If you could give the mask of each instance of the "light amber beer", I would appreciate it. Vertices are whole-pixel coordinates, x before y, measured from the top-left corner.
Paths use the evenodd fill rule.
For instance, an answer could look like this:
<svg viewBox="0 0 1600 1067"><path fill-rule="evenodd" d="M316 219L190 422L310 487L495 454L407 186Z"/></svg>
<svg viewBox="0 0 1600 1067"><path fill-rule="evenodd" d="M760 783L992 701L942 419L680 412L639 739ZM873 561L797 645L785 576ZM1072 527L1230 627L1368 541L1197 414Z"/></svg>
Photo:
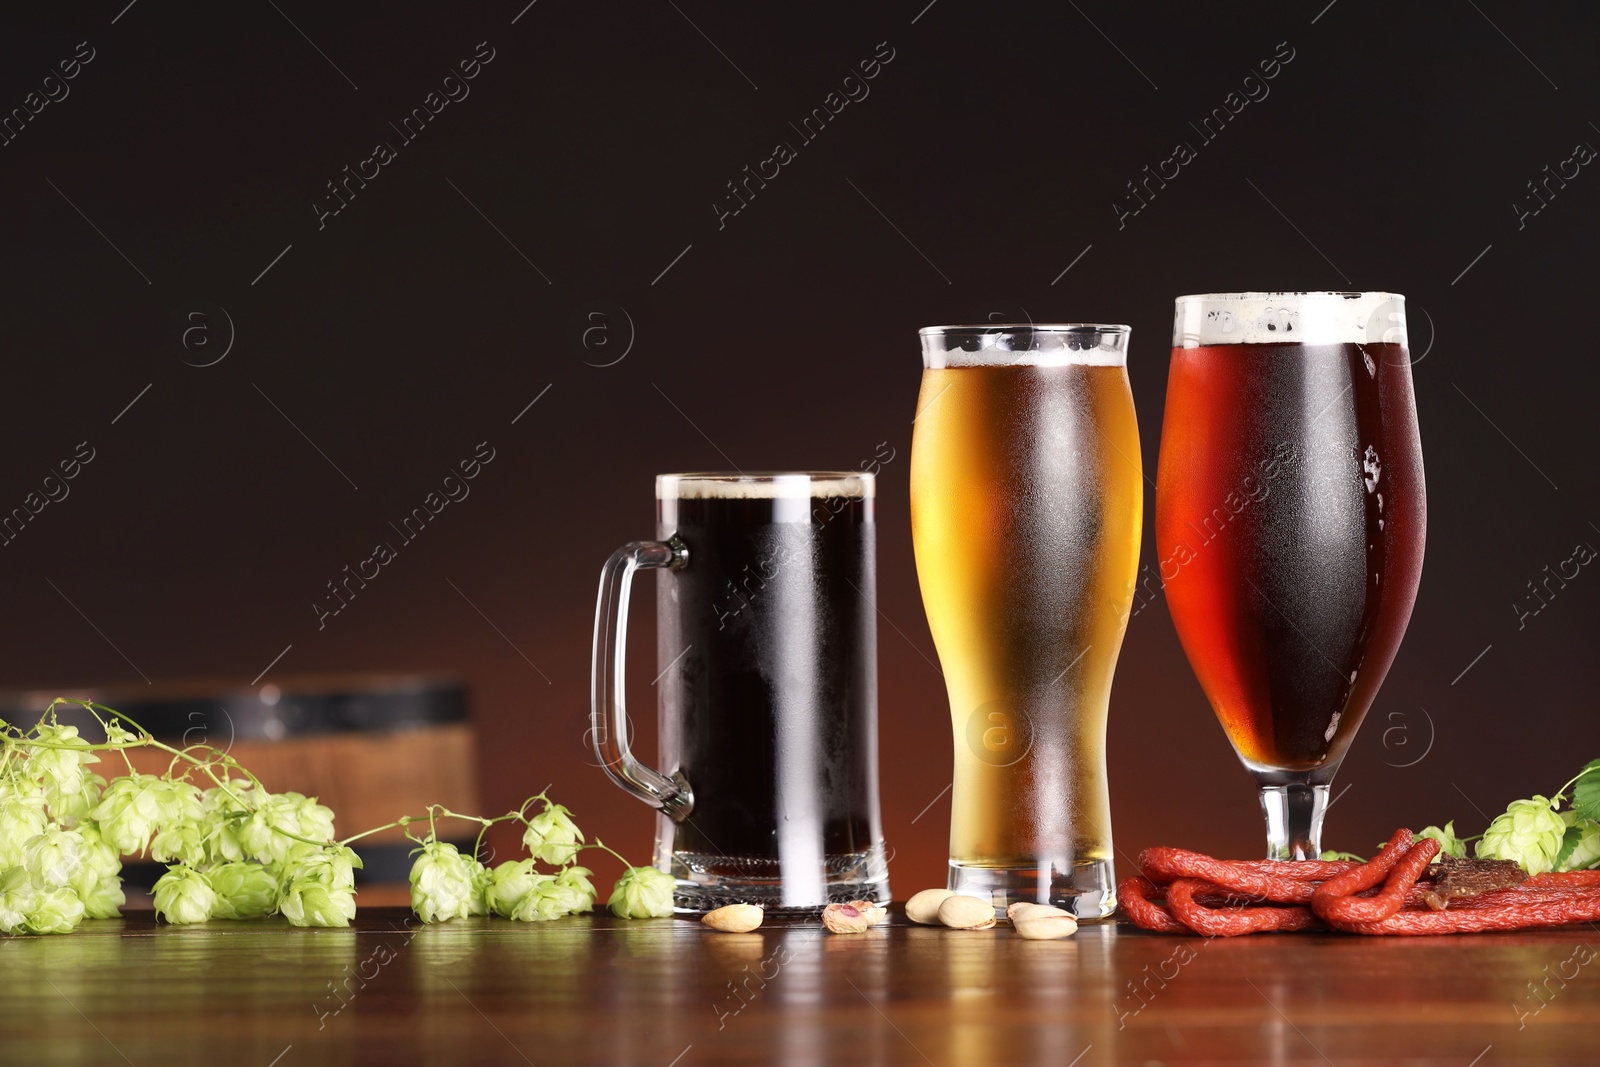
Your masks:
<svg viewBox="0 0 1600 1067"><path fill-rule="evenodd" d="M1105 732L1111 682L1132 601L1142 526L1142 474L1135 412L1125 366L1126 326L940 328L923 331L925 365L912 444L911 513L917 567L923 600L947 685L955 740L949 886L995 899L1051 902L1088 917L1108 915L1115 905L1111 831L1105 761Z"/></svg>

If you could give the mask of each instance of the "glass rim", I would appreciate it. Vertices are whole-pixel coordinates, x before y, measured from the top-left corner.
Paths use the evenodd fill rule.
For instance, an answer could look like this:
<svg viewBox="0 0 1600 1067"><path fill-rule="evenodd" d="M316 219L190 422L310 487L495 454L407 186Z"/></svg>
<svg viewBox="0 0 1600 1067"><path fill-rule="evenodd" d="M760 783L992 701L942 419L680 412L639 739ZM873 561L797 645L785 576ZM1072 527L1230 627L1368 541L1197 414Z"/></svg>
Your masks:
<svg viewBox="0 0 1600 1067"><path fill-rule="evenodd" d="M918 330L925 369L967 368L1099 366L1124 367L1132 329L1130 325L1086 323L994 324L931 326Z"/></svg>
<svg viewBox="0 0 1600 1067"><path fill-rule="evenodd" d="M1131 333L1131 326L1126 324L1092 323L997 323L993 324L958 324L929 326L919 329L919 335L925 338L943 336L954 333L967 332L982 334L1030 332L1057 335L1096 334L1110 332Z"/></svg>
<svg viewBox="0 0 1600 1067"><path fill-rule="evenodd" d="M1182 295L1174 299L1173 342L1174 349L1236 345L1293 344L1311 345L1387 343L1407 347L1405 296L1385 291L1266 291Z"/></svg>
<svg viewBox="0 0 1600 1067"><path fill-rule="evenodd" d="M1181 295L1175 298L1175 305L1188 301L1213 301L1218 302L1297 298L1337 298L1351 300L1376 297L1388 300L1405 300L1402 294L1381 290L1363 291L1351 290L1345 291L1314 290L1310 291L1249 291L1204 293Z"/></svg>
<svg viewBox="0 0 1600 1067"><path fill-rule="evenodd" d="M875 497L875 474L864 471L805 470L801 471L696 471L658 474L656 478L656 496L658 500L677 499L787 499L816 497L850 497L868 499Z"/></svg>

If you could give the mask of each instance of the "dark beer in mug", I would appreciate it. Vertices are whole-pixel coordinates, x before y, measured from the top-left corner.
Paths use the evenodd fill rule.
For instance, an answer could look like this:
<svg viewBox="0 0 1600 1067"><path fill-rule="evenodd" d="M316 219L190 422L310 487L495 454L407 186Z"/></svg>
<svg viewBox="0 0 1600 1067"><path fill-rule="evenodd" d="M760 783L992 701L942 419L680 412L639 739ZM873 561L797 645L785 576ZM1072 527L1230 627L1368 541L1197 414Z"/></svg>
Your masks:
<svg viewBox="0 0 1600 1067"><path fill-rule="evenodd" d="M660 803L656 864L678 877L680 905L693 911L738 900L804 910L835 900L889 899L877 790L874 479L868 474L799 473L775 475L668 474L657 478L657 542L683 561L663 563L657 589L658 696L661 764L671 782L684 784L690 804Z"/></svg>

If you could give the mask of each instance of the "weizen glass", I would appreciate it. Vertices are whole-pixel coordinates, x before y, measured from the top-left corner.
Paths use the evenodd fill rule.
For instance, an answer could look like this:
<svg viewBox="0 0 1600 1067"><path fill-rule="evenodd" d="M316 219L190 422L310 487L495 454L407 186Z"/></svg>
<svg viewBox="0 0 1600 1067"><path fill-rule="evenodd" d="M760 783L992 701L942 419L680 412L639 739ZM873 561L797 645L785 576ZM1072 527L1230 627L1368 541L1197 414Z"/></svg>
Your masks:
<svg viewBox="0 0 1600 1067"><path fill-rule="evenodd" d="M1166 598L1186 655L1236 752L1259 786L1271 859L1317 859L1330 783L1396 654L1411 612L1422 567L1426 521L1424 478L1402 297L1385 293L1241 293L1178 297L1157 485L1156 532Z"/></svg>
<svg viewBox="0 0 1600 1067"><path fill-rule="evenodd" d="M655 866L675 876L677 910L695 913L738 901L795 911L818 909L833 901L890 900L878 794L874 476L850 472L664 474L656 478L657 540L631 543L612 555L601 576L594 644L591 734L595 751L614 782L658 810ZM632 575L640 568L657 568L657 676L660 771L646 765L630 751L624 690L626 629Z"/></svg>
<svg viewBox="0 0 1600 1067"><path fill-rule="evenodd" d="M921 330L924 368L915 422L910 480L914 548L923 601L945 678L955 739L948 887L1005 905L1016 900L1057 904L1082 917L1103 918L1115 908L1112 836L1105 759L1106 722L1112 677L1131 606L1141 537L1143 492L1135 411L1125 364L1129 327L1104 325L938 326Z"/></svg>

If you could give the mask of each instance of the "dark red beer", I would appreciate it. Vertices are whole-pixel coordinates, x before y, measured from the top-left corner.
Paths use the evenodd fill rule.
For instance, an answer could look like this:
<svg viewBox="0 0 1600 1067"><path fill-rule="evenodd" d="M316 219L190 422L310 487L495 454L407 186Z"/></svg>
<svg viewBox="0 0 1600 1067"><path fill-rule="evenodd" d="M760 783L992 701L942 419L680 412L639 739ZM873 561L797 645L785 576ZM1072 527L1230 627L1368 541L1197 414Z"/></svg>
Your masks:
<svg viewBox="0 0 1600 1067"><path fill-rule="evenodd" d="M1421 450L1407 349L1402 344L1235 343L1173 349L1159 462L1156 526L1161 572L1173 620L1191 665L1237 753L1263 784L1276 780L1324 783L1331 779L1393 661L1412 609L1421 571L1426 514Z"/></svg>

